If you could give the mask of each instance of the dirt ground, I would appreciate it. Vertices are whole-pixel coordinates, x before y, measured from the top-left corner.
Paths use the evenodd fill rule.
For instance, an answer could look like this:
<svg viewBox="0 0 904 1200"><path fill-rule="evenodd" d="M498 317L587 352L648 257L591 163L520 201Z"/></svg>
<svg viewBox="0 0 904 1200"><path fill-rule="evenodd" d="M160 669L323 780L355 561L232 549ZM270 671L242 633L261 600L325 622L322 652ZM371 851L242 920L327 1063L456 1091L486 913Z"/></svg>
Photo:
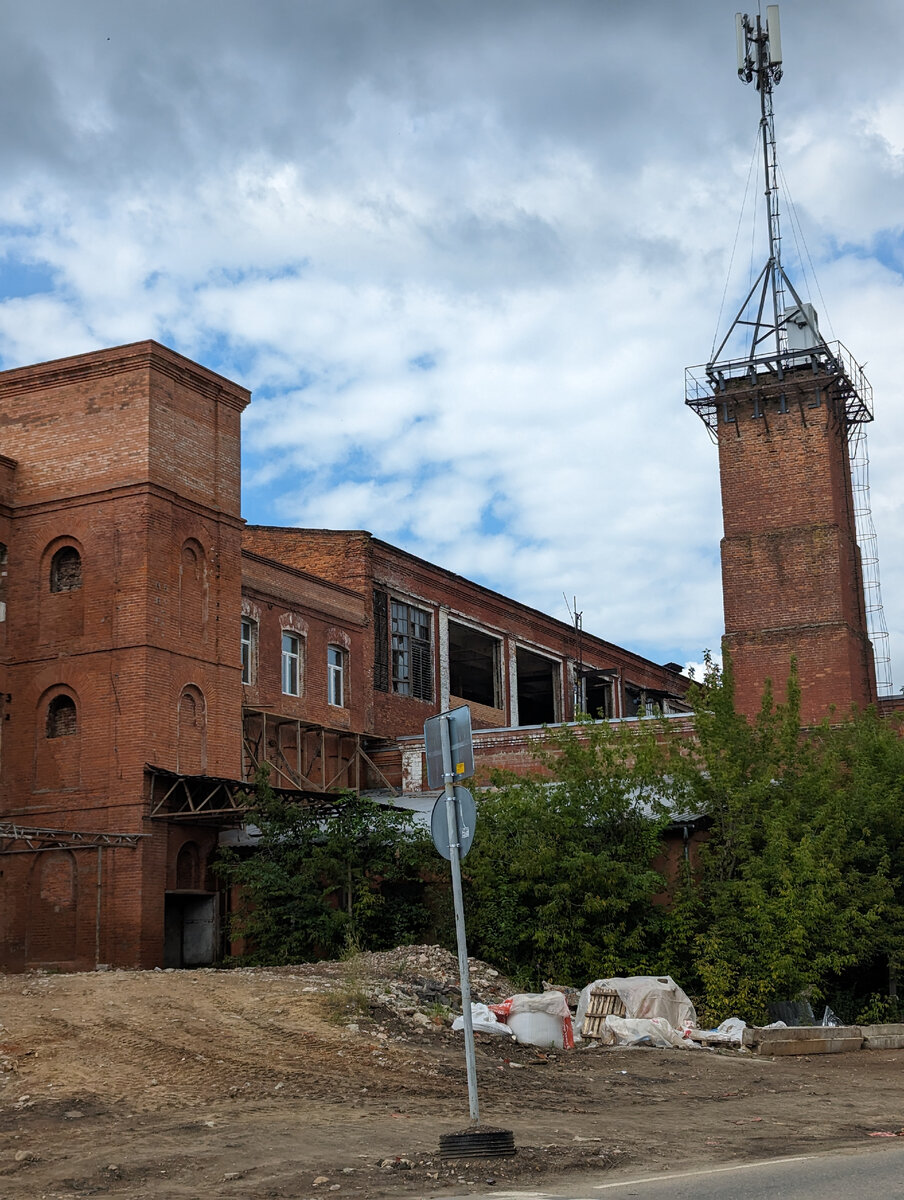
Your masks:
<svg viewBox="0 0 904 1200"><path fill-rule="evenodd" d="M376 1003L359 963L268 970L120 972L0 976L0 1194L7 1200L59 1200L87 1196L255 1200L333 1196L370 1200L524 1188L535 1189L625 1166L654 1170L866 1144L869 1132L904 1127L904 1050L770 1060L730 1051L580 1048L551 1055L484 1035L477 1044L481 1120L514 1132L517 1154L512 1159L441 1161L438 1137L467 1126L468 1104L462 1037L450 1031L436 1002L429 1017Z"/></svg>

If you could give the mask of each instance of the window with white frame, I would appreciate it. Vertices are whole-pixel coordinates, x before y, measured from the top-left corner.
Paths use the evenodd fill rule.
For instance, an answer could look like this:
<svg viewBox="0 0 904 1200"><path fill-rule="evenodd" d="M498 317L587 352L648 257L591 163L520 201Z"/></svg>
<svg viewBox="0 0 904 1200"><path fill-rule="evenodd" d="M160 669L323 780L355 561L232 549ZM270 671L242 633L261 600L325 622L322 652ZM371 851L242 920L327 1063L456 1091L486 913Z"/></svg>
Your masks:
<svg viewBox="0 0 904 1200"><path fill-rule="evenodd" d="M282 635L281 673L282 681L282 694L294 696L300 695L301 679L301 639L298 634L284 631Z"/></svg>
<svg viewBox="0 0 904 1200"><path fill-rule="evenodd" d="M338 707L345 707L345 688L344 681L346 665L346 653L344 649L331 644L328 648L327 677L327 696L329 704Z"/></svg>
<svg viewBox="0 0 904 1200"><path fill-rule="evenodd" d="M252 684L255 680L256 670L257 644L257 624L249 618L241 618L241 647L242 683L246 685Z"/></svg>

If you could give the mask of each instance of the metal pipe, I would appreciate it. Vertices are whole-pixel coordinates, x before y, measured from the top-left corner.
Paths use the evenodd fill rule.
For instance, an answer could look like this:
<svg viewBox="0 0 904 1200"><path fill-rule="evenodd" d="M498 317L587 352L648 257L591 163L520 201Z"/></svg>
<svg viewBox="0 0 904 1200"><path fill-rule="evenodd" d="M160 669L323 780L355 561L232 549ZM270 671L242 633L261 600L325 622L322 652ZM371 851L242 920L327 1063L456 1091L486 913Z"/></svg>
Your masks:
<svg viewBox="0 0 904 1200"><path fill-rule="evenodd" d="M102 846L97 846L96 898L95 944L95 967L97 968L100 964L101 921L102 905Z"/></svg>
<svg viewBox="0 0 904 1200"><path fill-rule="evenodd" d="M456 936L461 990L470 1117L473 1122L479 1122L479 1105L477 1089L476 1064L471 1008L469 969L466 942L460 864L459 832L454 791L454 778L448 718L444 719L440 723L448 836L449 840Z"/></svg>

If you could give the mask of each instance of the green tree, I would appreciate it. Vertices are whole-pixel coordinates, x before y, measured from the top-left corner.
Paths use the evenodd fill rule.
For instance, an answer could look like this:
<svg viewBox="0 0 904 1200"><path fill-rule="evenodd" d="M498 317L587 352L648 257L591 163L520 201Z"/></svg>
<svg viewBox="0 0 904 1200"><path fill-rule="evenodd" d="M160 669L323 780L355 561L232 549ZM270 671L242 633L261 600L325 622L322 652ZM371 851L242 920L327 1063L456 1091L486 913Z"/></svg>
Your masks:
<svg viewBox="0 0 904 1200"><path fill-rule="evenodd" d="M710 662L703 683L691 691L697 739L688 746L671 741L669 779L684 803L713 820L709 839L700 851L700 869L677 898L672 920L684 936L686 985L702 994L707 1015L714 1020L734 1013L755 1020L765 1019L770 1001L803 997L822 999L832 978L875 954L882 941L900 946L900 937L886 926L896 904L891 862L900 856L900 836L876 838L876 828L885 823L889 803L863 757L876 738L889 755L897 738L890 726L883 729L875 713L854 714L841 726L801 732L799 683L793 663L785 702L776 704L768 686L759 712L753 722L736 712L730 661L720 673ZM890 756L903 766L900 751Z"/></svg>
<svg viewBox="0 0 904 1200"><path fill-rule="evenodd" d="M549 778L496 777L494 789L478 798L477 830L473 847L463 864L470 945L475 953L503 968L521 984L537 986L543 977L581 985L598 976L652 969L665 913L651 902L665 882L652 864L661 850L661 834L667 815L659 797L658 752L652 731L629 734L626 729L587 721L550 731L536 758Z"/></svg>
<svg viewBox="0 0 904 1200"><path fill-rule="evenodd" d="M216 868L226 883L238 886L239 908L232 919L232 936L245 939L249 947L244 962L280 964L337 956L349 948L380 949L421 939L431 916L424 898L423 868L429 843L412 823L412 813L351 794L337 795L334 805L292 801L272 790L266 769L257 778L246 821L260 831L253 850L224 849Z"/></svg>

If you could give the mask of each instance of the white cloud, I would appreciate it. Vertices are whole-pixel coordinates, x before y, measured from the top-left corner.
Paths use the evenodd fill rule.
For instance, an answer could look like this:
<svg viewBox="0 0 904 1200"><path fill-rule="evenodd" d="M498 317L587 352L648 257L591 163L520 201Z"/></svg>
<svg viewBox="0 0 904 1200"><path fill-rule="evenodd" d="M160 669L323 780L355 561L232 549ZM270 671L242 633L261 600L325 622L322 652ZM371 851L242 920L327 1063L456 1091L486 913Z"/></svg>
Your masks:
<svg viewBox="0 0 904 1200"><path fill-rule="evenodd" d="M71 5L41 0L12 12L0 60L0 102L24 114L27 136L11 121L0 132L0 249L0 353L6 366L153 335L255 389L246 419L246 512L251 520L361 527L563 617L562 591L583 609L586 629L659 658L684 661L718 645L722 625L718 554L721 530L716 451L683 401L683 366L709 357L756 128L758 96L735 81L732 12L711 0L674 19L674 6L528 0L432 5L334 0L328 5L164 0L140 10L107 0ZM894 5L871 0L854 29L840 0L821 5L819 24L797 0L782 6L787 74L775 97L782 156L836 331L868 367L877 391L873 452L873 499L895 653L904 669L904 556L895 536L902 515L895 474L904 444L904 411L894 401L901 360L901 90L896 59L904 18ZM728 310L766 253L744 222ZM49 274L54 287L31 295L16 282L23 263ZM826 71L842 49L849 69Z"/></svg>

